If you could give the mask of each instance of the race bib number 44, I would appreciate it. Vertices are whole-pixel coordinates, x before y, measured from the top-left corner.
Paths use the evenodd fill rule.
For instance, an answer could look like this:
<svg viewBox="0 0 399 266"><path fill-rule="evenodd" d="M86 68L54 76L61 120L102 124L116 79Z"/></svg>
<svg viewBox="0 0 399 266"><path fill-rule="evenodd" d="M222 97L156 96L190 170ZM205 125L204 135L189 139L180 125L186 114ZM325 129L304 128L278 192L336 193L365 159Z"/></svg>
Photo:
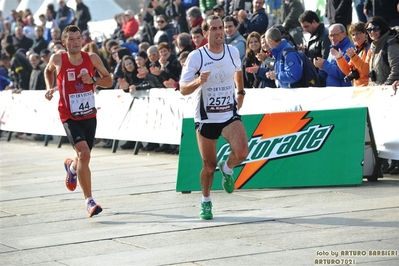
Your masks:
<svg viewBox="0 0 399 266"><path fill-rule="evenodd" d="M95 99L93 91L89 91L87 92L71 94L69 95L70 109L71 113L73 117L83 117L87 116L91 114L95 111Z"/></svg>

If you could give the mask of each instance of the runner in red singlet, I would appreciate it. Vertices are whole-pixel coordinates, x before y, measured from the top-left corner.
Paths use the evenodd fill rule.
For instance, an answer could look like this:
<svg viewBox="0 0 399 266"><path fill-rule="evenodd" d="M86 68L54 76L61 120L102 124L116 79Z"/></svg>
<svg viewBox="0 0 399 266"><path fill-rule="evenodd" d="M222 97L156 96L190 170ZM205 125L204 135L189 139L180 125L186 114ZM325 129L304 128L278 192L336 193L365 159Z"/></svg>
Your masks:
<svg viewBox="0 0 399 266"><path fill-rule="evenodd" d="M51 58L45 70L45 77L47 89L45 97L50 101L53 97L53 93L58 90L60 95L58 107L60 117L69 140L76 152L75 160L68 158L64 161L64 166L67 173L65 181L68 189L72 191L75 190L78 179L86 201L87 210L89 217L96 215L102 211L101 206L95 203L92 197L91 186L91 172L89 166L91 150L94 142L96 127L96 113L94 91L95 84L102 87L110 87L112 84L112 78L97 54L82 52L82 44L83 42L81 30L76 26L72 25L66 27L62 34L62 42L68 51L54 54ZM53 71L57 72L57 88L51 88L54 83ZM100 75L100 77L95 78L95 69Z"/></svg>

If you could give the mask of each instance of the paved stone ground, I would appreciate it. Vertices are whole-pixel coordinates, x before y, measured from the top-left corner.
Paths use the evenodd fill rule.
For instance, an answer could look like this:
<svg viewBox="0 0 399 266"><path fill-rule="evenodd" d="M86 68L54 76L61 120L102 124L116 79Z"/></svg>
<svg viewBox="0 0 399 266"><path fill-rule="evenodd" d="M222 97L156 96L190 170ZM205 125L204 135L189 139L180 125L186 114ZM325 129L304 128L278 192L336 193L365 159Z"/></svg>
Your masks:
<svg viewBox="0 0 399 266"><path fill-rule="evenodd" d="M91 165L93 184L93 197L105 208L101 214L88 219L80 186L72 193L65 188L63 162L64 158L73 156L73 151L68 144L58 148L54 140L47 148L40 142L13 139L9 143L4 136L0 140L0 265L71 265L231 265L314 265L327 264L384 266L399 265L399 176L386 176L377 182L364 182L361 186L281 189L244 190L228 194L222 191L212 191L214 220L204 222L198 218L201 193L182 194L175 192L178 156L154 153L141 152L136 156L130 151L118 150L116 154L97 146L93 149ZM392 251L390 255L371 256L373 251ZM220 183L220 176L216 176L215 181Z"/></svg>

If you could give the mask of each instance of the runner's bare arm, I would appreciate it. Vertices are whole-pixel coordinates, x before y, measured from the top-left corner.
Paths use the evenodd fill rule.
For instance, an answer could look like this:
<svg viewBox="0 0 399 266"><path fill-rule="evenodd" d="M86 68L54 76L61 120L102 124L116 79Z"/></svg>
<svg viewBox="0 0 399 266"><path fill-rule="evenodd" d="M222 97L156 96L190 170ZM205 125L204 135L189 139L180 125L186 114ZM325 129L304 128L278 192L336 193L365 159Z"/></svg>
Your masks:
<svg viewBox="0 0 399 266"><path fill-rule="evenodd" d="M54 79L54 71L56 71L58 66L61 64L61 55L59 54L53 54L50 58L49 62L44 71L46 87L47 91L45 95L45 99L51 100L53 96L53 93L58 89L54 88L53 89Z"/></svg>
<svg viewBox="0 0 399 266"><path fill-rule="evenodd" d="M107 70L103 64L100 58L97 54L93 53L90 53L90 58L95 68L99 73L101 77L97 79L96 85L106 88L107 87L111 87L112 85L112 79L109 72Z"/></svg>
<svg viewBox="0 0 399 266"><path fill-rule="evenodd" d="M243 90L244 88L244 82L243 75L242 71L236 71L234 75L234 80L236 85L237 91L237 92ZM242 107L244 96L243 94L237 94L237 99L238 109L240 109Z"/></svg>
<svg viewBox="0 0 399 266"><path fill-rule="evenodd" d="M243 75L242 71L236 71L234 74L234 79L236 86L237 91L243 90L244 88L244 82Z"/></svg>
<svg viewBox="0 0 399 266"><path fill-rule="evenodd" d="M193 81L189 82L184 82L180 84L180 91L182 95L188 95L192 93L200 86L207 81L210 74L210 71L205 71L201 72L199 77L195 78Z"/></svg>
<svg viewBox="0 0 399 266"><path fill-rule="evenodd" d="M49 62L46 67L45 70L45 81L47 90L52 89L54 82L54 71L56 71L58 65L60 64L61 60L61 54L57 53L58 54L54 54L50 57Z"/></svg>

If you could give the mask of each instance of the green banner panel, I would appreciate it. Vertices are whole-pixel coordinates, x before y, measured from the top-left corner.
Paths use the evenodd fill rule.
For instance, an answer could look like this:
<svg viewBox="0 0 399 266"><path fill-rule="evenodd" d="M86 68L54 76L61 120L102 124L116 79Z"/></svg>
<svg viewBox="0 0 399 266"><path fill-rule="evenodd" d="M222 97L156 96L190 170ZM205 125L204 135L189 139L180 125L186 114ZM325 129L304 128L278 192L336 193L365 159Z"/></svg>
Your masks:
<svg viewBox="0 0 399 266"><path fill-rule="evenodd" d="M346 109L276 113L260 115L246 115L241 117L245 126L248 138L249 154L246 160L240 165L234 168L235 188L241 189L325 186L354 185L362 183L367 108L350 108ZM201 191L199 176L202 165L202 161L198 149L193 118L183 119L183 136L181 141L176 191ZM228 143L221 137L217 142L218 160L226 159L230 151ZM217 168L212 190L222 190L221 175Z"/></svg>

